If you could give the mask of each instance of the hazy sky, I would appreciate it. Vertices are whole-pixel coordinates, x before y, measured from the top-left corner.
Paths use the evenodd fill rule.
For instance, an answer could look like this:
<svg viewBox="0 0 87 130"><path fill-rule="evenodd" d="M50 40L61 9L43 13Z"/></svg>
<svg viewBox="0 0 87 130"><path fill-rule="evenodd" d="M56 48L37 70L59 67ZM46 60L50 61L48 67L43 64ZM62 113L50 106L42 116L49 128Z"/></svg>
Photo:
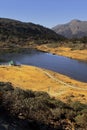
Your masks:
<svg viewBox="0 0 87 130"><path fill-rule="evenodd" d="M87 0L0 0L0 17L15 19L20 20L26 22L31 22L45 26L50 28L58 24L64 23L68 22L73 19L87 20Z"/></svg>

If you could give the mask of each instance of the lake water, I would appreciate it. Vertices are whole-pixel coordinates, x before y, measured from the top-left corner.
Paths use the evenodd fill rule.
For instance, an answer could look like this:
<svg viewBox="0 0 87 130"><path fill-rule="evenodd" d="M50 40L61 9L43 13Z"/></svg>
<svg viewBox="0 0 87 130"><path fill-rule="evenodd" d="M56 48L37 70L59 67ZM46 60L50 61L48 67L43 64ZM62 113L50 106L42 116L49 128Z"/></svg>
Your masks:
<svg viewBox="0 0 87 130"><path fill-rule="evenodd" d="M31 65L47 69L63 74L75 79L83 82L87 82L87 63L83 62L82 62L68 58L62 56L54 55L53 55L49 53L40 52L35 50L33 51L28 51L30 52L25 51L23 54L23 52L17 53L12 53L0 54L0 59L5 61L6 62L11 61L9 60L13 60L19 63L27 65ZM0 63L2 63L1 61Z"/></svg>

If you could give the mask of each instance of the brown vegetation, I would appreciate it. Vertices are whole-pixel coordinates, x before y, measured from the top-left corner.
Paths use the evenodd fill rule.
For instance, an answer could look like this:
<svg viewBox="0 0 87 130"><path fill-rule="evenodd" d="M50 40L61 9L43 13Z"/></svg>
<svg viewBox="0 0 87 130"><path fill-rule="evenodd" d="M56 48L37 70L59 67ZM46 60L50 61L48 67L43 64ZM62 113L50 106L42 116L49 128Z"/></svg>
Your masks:
<svg viewBox="0 0 87 130"><path fill-rule="evenodd" d="M73 50L71 47L62 46L58 46L56 43L55 47L52 47L52 44L50 44L44 45L46 44L38 46L37 45L37 49L40 50L51 53L59 55L68 57L74 59L85 61L87 61L87 49L85 49L85 48L80 50L79 48L77 49L74 48Z"/></svg>
<svg viewBox="0 0 87 130"><path fill-rule="evenodd" d="M30 89L36 91L43 91L47 92L54 97L59 98L63 101L65 101L65 102L69 99L73 101L75 101L77 100L81 102L87 103L87 83L80 82L72 79L66 76L56 73L55 73L51 71L41 69L36 67L30 66L0 66L0 81L6 82L10 82L15 86L17 86L23 89Z"/></svg>
<svg viewBox="0 0 87 130"><path fill-rule="evenodd" d="M6 125L9 125L9 128L17 130L40 130L76 130L74 129L83 130L83 129L85 130L87 125L87 105L85 104L81 104L80 102L76 101L77 102L68 101L68 103L64 103L61 101L57 99L57 100L51 97L45 92L40 92L28 90L25 91L25 90L18 88L13 88L12 84L10 83L6 83L0 82L0 113L1 115L1 111L3 115L8 117L8 122L6 122L6 118L4 118ZM0 125L1 127L1 123Z"/></svg>

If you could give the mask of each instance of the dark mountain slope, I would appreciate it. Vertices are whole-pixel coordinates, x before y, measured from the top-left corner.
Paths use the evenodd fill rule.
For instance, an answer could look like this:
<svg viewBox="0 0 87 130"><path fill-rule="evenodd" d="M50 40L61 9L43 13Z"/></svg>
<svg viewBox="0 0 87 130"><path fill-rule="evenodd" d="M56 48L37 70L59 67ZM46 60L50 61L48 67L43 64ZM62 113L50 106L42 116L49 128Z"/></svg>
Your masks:
<svg viewBox="0 0 87 130"><path fill-rule="evenodd" d="M73 20L72 21L66 24L58 25L52 28L55 32L64 36L68 38L80 38L86 36L87 36L87 21Z"/></svg>
<svg viewBox="0 0 87 130"><path fill-rule="evenodd" d="M7 45L15 46L16 44L19 45L17 44L22 45L27 44L27 45L33 42L35 43L42 44L40 43L45 43L49 41L55 41L62 40L64 37L57 34L53 31L50 29L44 27L40 25L38 25L31 23L26 23L10 19L4 18L0 18L0 44Z"/></svg>

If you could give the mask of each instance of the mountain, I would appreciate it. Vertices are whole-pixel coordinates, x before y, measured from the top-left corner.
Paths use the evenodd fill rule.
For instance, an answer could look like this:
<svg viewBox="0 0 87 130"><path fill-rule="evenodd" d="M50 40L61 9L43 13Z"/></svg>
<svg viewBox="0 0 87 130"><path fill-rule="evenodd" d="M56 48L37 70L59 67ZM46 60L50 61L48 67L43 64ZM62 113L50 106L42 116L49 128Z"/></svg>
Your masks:
<svg viewBox="0 0 87 130"><path fill-rule="evenodd" d="M9 46L22 45L27 44L27 45L31 43L38 43L36 44L46 43L50 41L57 41L63 39L61 38L65 38L62 36L57 34L52 30L47 28L40 25L35 24L31 23L27 23L11 19L5 18L0 18L0 47L3 43L3 46L7 46L8 43Z"/></svg>
<svg viewBox="0 0 87 130"><path fill-rule="evenodd" d="M55 32L68 38L80 38L86 36L87 36L87 21L82 21L74 19L75 20L73 20L68 23L60 25L58 25L52 28L52 30L56 31Z"/></svg>

